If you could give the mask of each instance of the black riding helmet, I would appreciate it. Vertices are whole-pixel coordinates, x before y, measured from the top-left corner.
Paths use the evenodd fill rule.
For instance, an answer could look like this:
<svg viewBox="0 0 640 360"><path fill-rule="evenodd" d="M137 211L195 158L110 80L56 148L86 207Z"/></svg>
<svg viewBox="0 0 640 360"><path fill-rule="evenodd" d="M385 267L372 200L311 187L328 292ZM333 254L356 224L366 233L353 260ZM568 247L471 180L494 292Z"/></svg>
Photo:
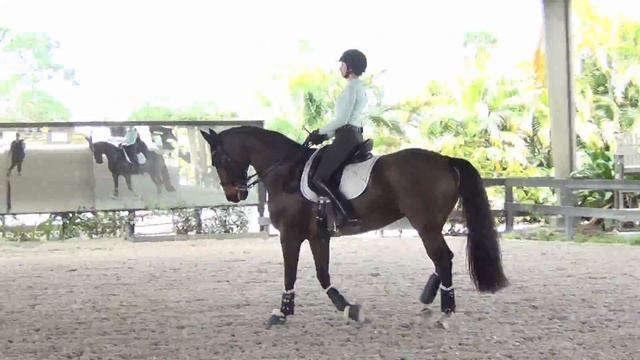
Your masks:
<svg viewBox="0 0 640 360"><path fill-rule="evenodd" d="M344 62L349 70L353 73L358 76L365 72L367 65L367 60L365 55L360 51L356 49L351 49L344 52L338 61Z"/></svg>

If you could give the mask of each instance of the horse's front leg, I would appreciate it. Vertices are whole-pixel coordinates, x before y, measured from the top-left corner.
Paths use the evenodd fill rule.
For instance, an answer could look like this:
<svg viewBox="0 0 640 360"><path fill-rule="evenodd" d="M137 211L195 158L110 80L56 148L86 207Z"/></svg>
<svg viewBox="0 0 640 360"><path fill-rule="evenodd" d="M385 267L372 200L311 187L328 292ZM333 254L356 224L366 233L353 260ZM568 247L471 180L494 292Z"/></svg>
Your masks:
<svg viewBox="0 0 640 360"><path fill-rule="evenodd" d="M114 185L114 197L118 197L119 196L118 183L118 179L119 175L116 173L112 172L112 174Z"/></svg>
<svg viewBox="0 0 640 360"><path fill-rule="evenodd" d="M331 285L329 270L330 251L329 242L317 236L312 236L309 240L310 247L312 252L316 268L316 274L320 284L334 305L336 306L337 310L342 311L345 317L362 323L365 319L362 305L352 304L347 301L337 288Z"/></svg>
<svg viewBox="0 0 640 360"><path fill-rule="evenodd" d="M129 191L131 191L135 197L139 199L141 196L134 191L132 187L131 176L130 174L127 174L122 176L126 177L125 178L126 183Z"/></svg>
<svg viewBox="0 0 640 360"><path fill-rule="evenodd" d="M294 288L297 276L297 271L300 248L303 241L303 237L292 232L282 231L280 235L281 244L284 262L284 291L282 296L280 309L275 309L266 324L266 327L269 328L274 325L284 324L287 316L294 315L295 302L295 293Z"/></svg>
<svg viewBox="0 0 640 360"><path fill-rule="evenodd" d="M134 192L132 186L131 179L131 175L124 175L128 190L132 192Z"/></svg>

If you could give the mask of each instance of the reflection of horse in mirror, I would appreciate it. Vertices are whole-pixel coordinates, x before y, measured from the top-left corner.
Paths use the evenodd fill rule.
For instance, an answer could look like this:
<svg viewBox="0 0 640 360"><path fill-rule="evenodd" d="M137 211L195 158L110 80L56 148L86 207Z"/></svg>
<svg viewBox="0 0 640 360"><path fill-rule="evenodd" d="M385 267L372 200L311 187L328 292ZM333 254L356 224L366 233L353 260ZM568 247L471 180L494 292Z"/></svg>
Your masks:
<svg viewBox="0 0 640 360"><path fill-rule="evenodd" d="M168 141L170 140L177 141L177 137L173 134L173 130L169 127L157 125L149 126L149 130L152 136L159 136L160 140L160 144L158 144L162 149L167 150L174 150L174 146Z"/></svg>
<svg viewBox="0 0 640 360"><path fill-rule="evenodd" d="M426 283L420 299L425 305L431 303L439 291L443 316L448 316L455 311L455 300L452 282L452 260L453 256L442 234L442 229L459 198L462 198L468 230L467 254L470 276L479 292L496 292L508 284L503 272L498 238L486 193L479 172L467 161L420 149L407 149L380 157L373 166L366 190L351 202L361 221L360 227L354 230L346 229L341 234L353 234L379 229L405 216L419 233L428 256L435 265L435 272ZM317 278L333 304L352 319L362 320L362 308L358 305L350 304L331 283L329 273L329 242L324 231L316 220L318 206L302 196L299 188L290 189L289 184L297 181L292 174L299 174L304 162L295 162L297 158L308 159L313 152L279 133L255 127L236 127L217 133L211 130L201 133L210 145L213 165L216 169L227 199L234 203L247 198L248 166L252 166L267 189L269 198L268 205L272 224L279 230L284 262L284 291L280 308L269 319L269 325L283 323L286 317L294 313L294 292L300 248L303 241L308 240L315 263ZM364 242L361 251L367 251Z"/></svg>
<svg viewBox="0 0 640 360"><path fill-rule="evenodd" d="M114 183L114 196L119 196L118 183L118 179L120 175L124 177L129 190L133 192L131 181L131 175L148 173L156 186L159 195L164 184L165 191L172 192L176 190L171 183L169 173L166 165L162 156L153 151L148 150L146 144L138 138L135 144L139 152L143 153L146 158L146 163L140 166L140 169L136 168L126 157L123 149L116 146L108 142L102 141L93 143L91 138L87 138L94 156L96 163L103 164L103 155L106 155L108 162L108 168L112 175Z"/></svg>

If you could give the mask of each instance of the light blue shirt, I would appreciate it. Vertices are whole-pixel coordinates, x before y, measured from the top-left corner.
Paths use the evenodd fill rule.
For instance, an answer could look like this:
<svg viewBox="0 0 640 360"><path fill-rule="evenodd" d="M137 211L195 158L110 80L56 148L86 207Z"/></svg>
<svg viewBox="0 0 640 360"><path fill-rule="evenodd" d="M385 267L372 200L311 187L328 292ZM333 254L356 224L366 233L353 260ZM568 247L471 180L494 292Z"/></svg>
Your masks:
<svg viewBox="0 0 640 360"><path fill-rule="evenodd" d="M125 146L129 146L135 144L137 139L137 132L135 129L131 129L126 133L124 138L123 143Z"/></svg>
<svg viewBox="0 0 640 360"><path fill-rule="evenodd" d="M335 115L333 120L319 129L319 133L333 138L337 129L345 125L352 125L358 127L362 127L362 122L361 115L367 103L367 98L364 85L360 79L350 79L345 88L336 100Z"/></svg>

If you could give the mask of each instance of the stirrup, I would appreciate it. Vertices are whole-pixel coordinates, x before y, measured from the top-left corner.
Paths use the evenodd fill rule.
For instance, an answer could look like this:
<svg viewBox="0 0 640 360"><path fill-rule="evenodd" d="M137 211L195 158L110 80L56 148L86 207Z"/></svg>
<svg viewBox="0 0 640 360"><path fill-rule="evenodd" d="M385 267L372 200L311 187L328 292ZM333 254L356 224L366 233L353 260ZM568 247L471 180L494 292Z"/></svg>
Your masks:
<svg viewBox="0 0 640 360"><path fill-rule="evenodd" d="M339 228L344 227L353 227L361 225L362 221L361 219L352 215L348 214L344 213L346 214L341 214L340 213L338 221L339 220L338 226Z"/></svg>

